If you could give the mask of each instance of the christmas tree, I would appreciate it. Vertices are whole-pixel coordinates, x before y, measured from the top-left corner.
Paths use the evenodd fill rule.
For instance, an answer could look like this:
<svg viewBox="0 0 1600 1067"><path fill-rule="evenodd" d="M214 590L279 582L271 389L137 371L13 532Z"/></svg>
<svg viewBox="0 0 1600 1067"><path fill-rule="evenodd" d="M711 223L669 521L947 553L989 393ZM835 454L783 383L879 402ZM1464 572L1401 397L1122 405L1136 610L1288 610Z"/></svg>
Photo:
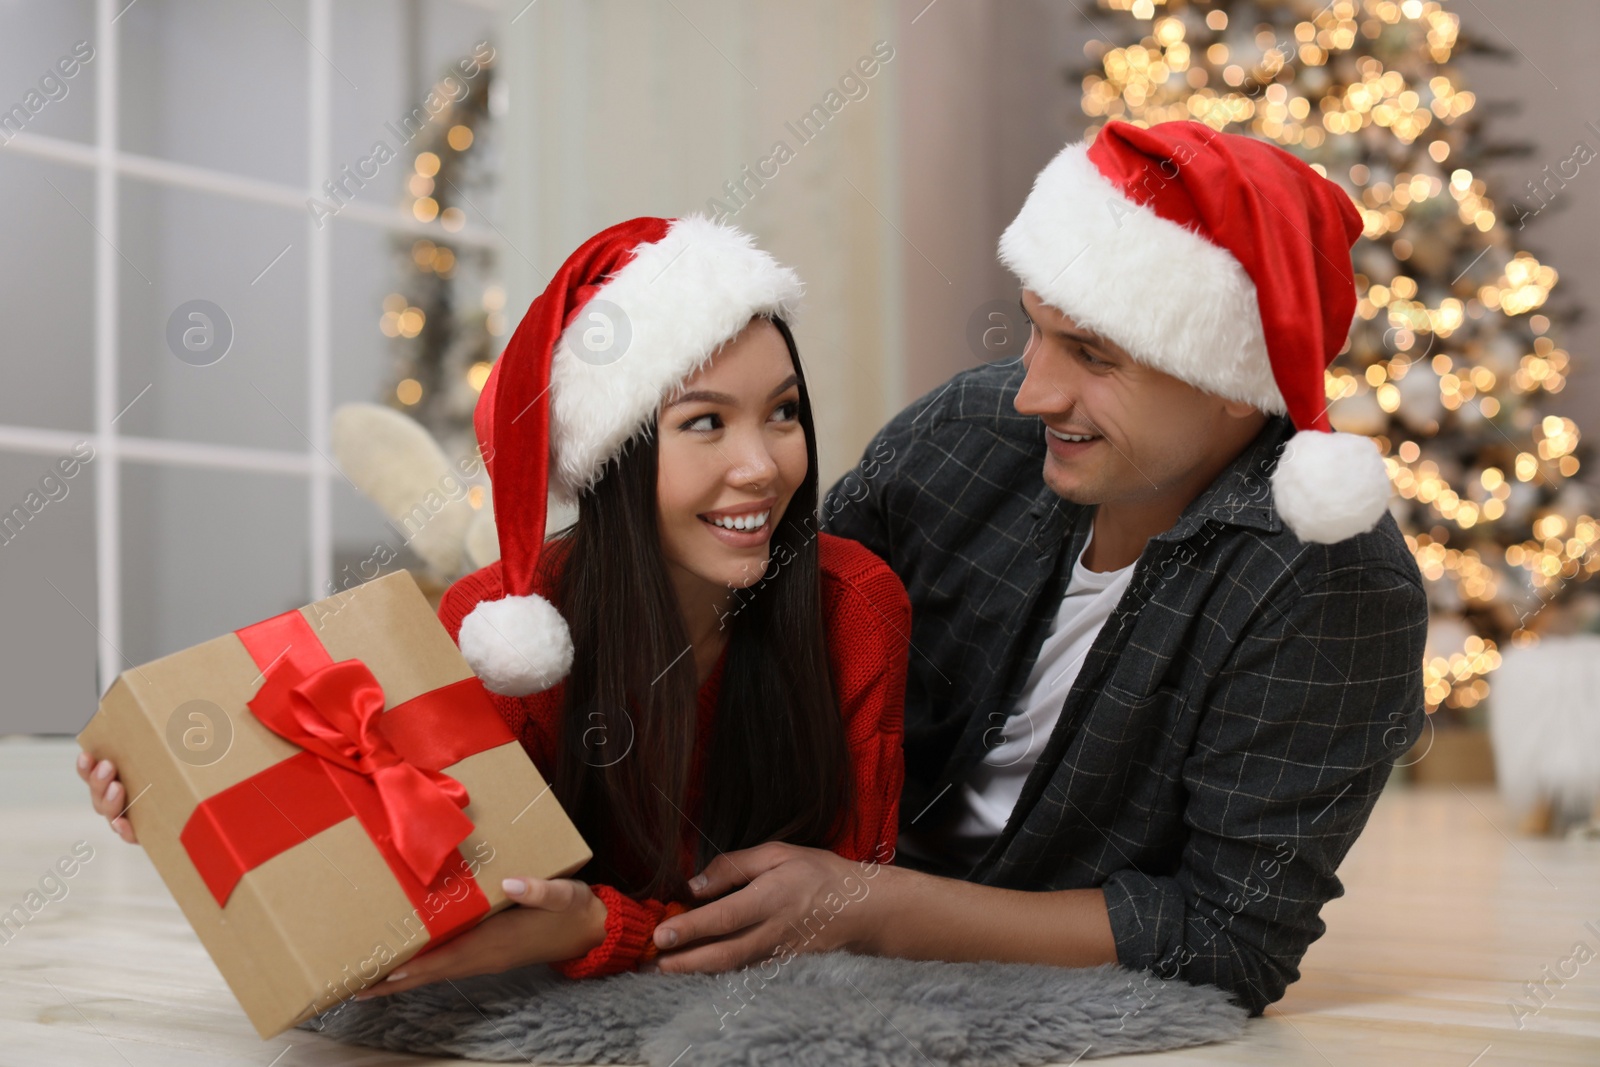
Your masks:
<svg viewBox="0 0 1600 1067"><path fill-rule="evenodd" d="M426 427L452 460L472 455L476 445L472 422L474 407L496 354L496 337L503 332L505 292L495 280L495 257L493 248L436 238L402 235L393 239L400 280L397 290L385 297L377 325L393 343L393 368L382 398ZM481 49L452 67L429 97L441 105L406 147L412 170L405 180L406 209L419 223L437 222L445 234L460 233L466 222L466 210L482 203L495 179L489 156L492 140L491 97L495 74L491 48L486 59ZM480 506L486 493L474 486L473 505ZM478 72L470 78L460 75L470 62Z"/></svg>
<svg viewBox="0 0 1600 1067"><path fill-rule="evenodd" d="M1580 467L1579 434L1573 421L1541 411L1542 399L1563 389L1570 364L1552 329L1568 317L1547 306L1558 274L1517 244L1529 207L1506 216L1479 171L1487 160L1516 149L1491 141L1475 94L1463 88L1453 62L1464 53L1504 51L1462 35L1457 16L1436 0L1101 0L1092 27L1128 45L1091 41L1081 82L1083 112L1097 124L1114 118L1143 125L1184 118L1278 143L1344 187L1364 216L1364 234L1353 251L1360 300L1349 343L1325 379L1334 427L1373 437L1385 457L1397 495L1395 511L1427 584L1432 614L1425 675L1427 709L1455 725L1474 721L1506 643L1531 643L1542 632L1574 625L1577 590L1600 568L1599 529L1584 489L1573 479ZM1537 205L1554 193L1529 185Z"/></svg>

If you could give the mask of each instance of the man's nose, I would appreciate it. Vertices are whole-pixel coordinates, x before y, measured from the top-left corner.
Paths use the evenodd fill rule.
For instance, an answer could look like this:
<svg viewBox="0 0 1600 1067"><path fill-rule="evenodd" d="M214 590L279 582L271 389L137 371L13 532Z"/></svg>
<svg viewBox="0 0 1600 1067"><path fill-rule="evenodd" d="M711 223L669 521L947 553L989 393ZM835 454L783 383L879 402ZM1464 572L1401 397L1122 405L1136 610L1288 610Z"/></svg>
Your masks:
<svg viewBox="0 0 1600 1067"><path fill-rule="evenodd" d="M1024 415L1052 416L1068 414L1073 406L1071 383L1059 372L1058 363L1045 352L1035 351L1030 359L1024 378L1013 401L1015 410Z"/></svg>

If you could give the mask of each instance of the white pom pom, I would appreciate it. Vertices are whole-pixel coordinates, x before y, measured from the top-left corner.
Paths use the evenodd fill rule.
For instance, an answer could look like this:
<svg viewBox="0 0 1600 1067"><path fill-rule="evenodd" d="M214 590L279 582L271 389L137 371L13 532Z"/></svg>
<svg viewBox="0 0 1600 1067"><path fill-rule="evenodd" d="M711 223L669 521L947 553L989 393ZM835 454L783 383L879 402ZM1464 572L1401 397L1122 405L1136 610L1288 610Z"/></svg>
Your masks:
<svg viewBox="0 0 1600 1067"><path fill-rule="evenodd" d="M550 602L536 594L481 601L463 618L457 643L469 664L488 690L507 696L524 696L547 689L562 681L572 666L574 649L566 622Z"/></svg>
<svg viewBox="0 0 1600 1067"><path fill-rule="evenodd" d="M1391 485L1385 464L1373 441L1357 435L1339 432L1299 431L1288 441L1271 479L1276 509L1290 529L1304 542L1335 543L1372 529L1384 514L1391 496Z"/></svg>

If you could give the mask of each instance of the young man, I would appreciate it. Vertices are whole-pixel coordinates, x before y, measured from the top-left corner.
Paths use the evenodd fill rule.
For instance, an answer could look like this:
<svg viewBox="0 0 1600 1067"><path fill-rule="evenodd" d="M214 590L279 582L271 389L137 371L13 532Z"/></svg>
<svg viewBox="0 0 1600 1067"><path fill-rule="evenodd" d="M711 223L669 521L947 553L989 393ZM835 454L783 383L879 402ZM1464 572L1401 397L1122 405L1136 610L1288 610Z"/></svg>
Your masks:
<svg viewBox="0 0 1600 1067"><path fill-rule="evenodd" d="M1334 872L1366 822L1394 761L1420 736L1426 606L1419 573L1387 508L1388 476L1372 441L1329 431L1323 371L1344 345L1356 302L1349 250L1362 229L1356 209L1337 186L1275 146L1178 121L1144 129L1113 122L1090 147L1070 144L1043 172L1000 244L1002 261L1019 276L1032 336L1021 362L968 369L897 416L868 448L865 464L838 482L823 510L831 532L860 540L892 565L912 597L913 625L898 866L862 870L830 853L774 843L717 858L704 872L703 905L658 927L661 970L722 970L795 952L837 948L918 958L1008 960L1083 965L1112 962L1227 988L1255 1015L1282 996L1309 944L1322 934L1321 905L1344 892Z"/></svg>

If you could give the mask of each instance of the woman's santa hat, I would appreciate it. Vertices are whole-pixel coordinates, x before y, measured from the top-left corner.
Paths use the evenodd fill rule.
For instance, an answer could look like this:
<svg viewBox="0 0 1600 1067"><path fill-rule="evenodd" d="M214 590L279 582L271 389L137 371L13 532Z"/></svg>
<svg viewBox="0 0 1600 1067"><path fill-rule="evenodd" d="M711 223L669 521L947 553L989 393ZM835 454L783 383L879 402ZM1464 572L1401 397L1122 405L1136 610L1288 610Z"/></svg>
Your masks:
<svg viewBox="0 0 1600 1067"><path fill-rule="evenodd" d="M1333 543L1373 528L1387 508L1391 487L1383 460L1370 438L1331 431L1323 373L1345 344L1357 301L1349 249L1363 230L1359 213L1344 190L1281 148L1192 121L1174 121L1143 128L1119 121L1104 126L1092 145L1068 144L1040 174L1021 210L1000 240L1000 259L1043 301L1126 350L1133 358L1202 390L1290 418L1298 432L1288 441L1271 479L1276 509L1300 540Z"/></svg>
<svg viewBox="0 0 1600 1067"><path fill-rule="evenodd" d="M789 316L802 291L799 279L733 226L697 216L678 219L638 218L613 226L589 239L569 257L528 310L487 379L475 409L475 428L491 482L501 554L503 598L480 601L463 620L457 637L462 654L490 691L520 697L555 686L570 670L574 648L565 622L553 605L533 592L535 571L545 542L547 494L570 504L599 481L608 462L655 419L660 404L756 316Z"/></svg>

